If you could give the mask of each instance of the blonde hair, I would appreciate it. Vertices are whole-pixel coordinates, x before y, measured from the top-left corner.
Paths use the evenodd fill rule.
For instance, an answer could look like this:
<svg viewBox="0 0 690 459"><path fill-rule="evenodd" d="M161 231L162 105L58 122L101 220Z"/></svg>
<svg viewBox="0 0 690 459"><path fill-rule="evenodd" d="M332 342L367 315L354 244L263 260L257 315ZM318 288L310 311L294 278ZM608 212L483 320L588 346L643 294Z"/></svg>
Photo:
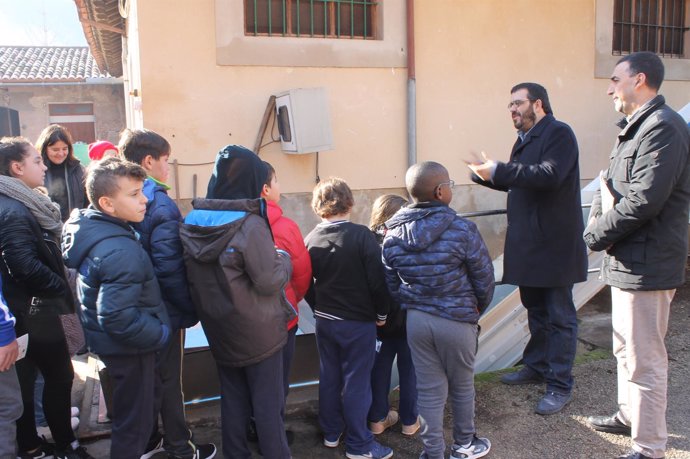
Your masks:
<svg viewBox="0 0 690 459"><path fill-rule="evenodd" d="M386 194L378 197L373 203L369 226L372 231L377 231L381 229L386 221L390 219L399 209L407 205L408 201L404 198L400 196L392 194Z"/></svg>
<svg viewBox="0 0 690 459"><path fill-rule="evenodd" d="M350 212L354 204L354 199L351 190L345 181L339 178L332 177L320 182L314 187L311 205L315 213L322 218L326 218L337 215L342 215Z"/></svg>

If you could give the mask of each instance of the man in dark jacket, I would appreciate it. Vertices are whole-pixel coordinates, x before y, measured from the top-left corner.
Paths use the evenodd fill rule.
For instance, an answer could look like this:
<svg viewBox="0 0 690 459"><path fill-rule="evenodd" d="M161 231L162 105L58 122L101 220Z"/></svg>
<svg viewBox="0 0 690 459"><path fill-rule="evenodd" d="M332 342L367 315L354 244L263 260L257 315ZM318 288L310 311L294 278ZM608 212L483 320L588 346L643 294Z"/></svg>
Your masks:
<svg viewBox="0 0 690 459"><path fill-rule="evenodd" d="M572 298L572 284L586 280L587 262L586 251L580 232L584 227L581 206L577 140L570 127L554 118L545 88L535 83L521 83L511 89L511 101L508 106L519 137L515 143L508 164L487 159L483 164L471 164L474 181L489 188L508 192L507 205L508 226L505 245L503 283L519 286L521 300L527 311L531 337L523 353L524 367L519 371L505 376L500 380L507 384L525 384L546 382L546 392L534 411L543 415L559 412L571 399L573 386L572 367L576 350L577 332L576 310Z"/></svg>
<svg viewBox="0 0 690 459"><path fill-rule="evenodd" d="M624 459L663 458L665 453L667 434L665 417L668 363L664 339L667 329L670 305L676 288L683 285L688 249L688 218L690 202L690 132L682 117L665 104L664 97L657 94L664 77L664 67L658 56L649 52L638 52L621 58L614 69L607 94L612 96L616 110L627 116L618 124L622 128L611 154L609 168L602 176L601 189L593 203L590 220L584 235L587 245L594 251L606 251L600 277L611 287L612 301L613 348L618 364L618 412L611 416L590 417L589 422L595 430L632 435L632 451Z"/></svg>

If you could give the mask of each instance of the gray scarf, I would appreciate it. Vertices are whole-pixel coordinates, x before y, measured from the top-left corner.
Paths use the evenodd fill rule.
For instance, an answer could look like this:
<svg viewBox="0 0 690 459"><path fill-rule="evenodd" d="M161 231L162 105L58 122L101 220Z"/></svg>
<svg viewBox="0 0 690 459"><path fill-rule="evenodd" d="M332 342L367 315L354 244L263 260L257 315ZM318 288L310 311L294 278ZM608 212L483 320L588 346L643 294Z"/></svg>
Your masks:
<svg viewBox="0 0 690 459"><path fill-rule="evenodd" d="M10 176L0 175L0 194L3 194L24 204L36 219L40 227L44 230L49 232L59 239L61 235L62 227L61 215L59 205L55 203L47 196L39 192L28 187L25 183L18 179Z"/></svg>

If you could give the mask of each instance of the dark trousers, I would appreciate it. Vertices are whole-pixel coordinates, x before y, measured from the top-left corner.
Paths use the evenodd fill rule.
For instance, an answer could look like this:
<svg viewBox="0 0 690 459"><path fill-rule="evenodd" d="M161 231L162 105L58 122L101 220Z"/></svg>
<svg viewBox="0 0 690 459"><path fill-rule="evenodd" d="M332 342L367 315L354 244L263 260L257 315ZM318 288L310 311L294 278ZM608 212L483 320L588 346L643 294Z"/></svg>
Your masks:
<svg viewBox="0 0 690 459"><path fill-rule="evenodd" d="M252 455L248 447L246 432L252 410L254 415L260 447L265 458L278 459L287 459L291 457L285 434L283 418L284 404L283 368L282 370L283 353L279 351L269 357L255 364L244 367L234 367L218 365L221 389L221 419L223 454L225 459L250 459Z"/></svg>
<svg viewBox="0 0 690 459"><path fill-rule="evenodd" d="M417 420L418 413L417 406L417 394L415 370L406 336L398 338L385 338L381 340L381 346L376 355L371 377L372 393L372 402L368 417L369 422L379 422L386 418L389 408L389 396L391 381L391 372L393 363L397 354L397 364L400 388L399 414L403 425L413 425Z"/></svg>
<svg viewBox="0 0 690 459"><path fill-rule="evenodd" d="M99 356L105 364L112 383L112 427L110 459L128 459L139 458L145 451L152 430L154 406L154 397L156 352L135 355Z"/></svg>
<svg viewBox="0 0 690 459"><path fill-rule="evenodd" d="M283 373L284 395L286 402L289 392L289 378L292 360L293 360L295 349L297 326L296 326L289 330L288 331L288 336L286 344L283 349L282 353L283 357ZM284 409L283 411L283 419L285 419Z"/></svg>
<svg viewBox="0 0 690 459"><path fill-rule="evenodd" d="M547 391L552 391L563 394L571 393L573 386L572 367L574 362L577 340L577 316L572 297L572 286L564 287L546 288L524 287L519 287L522 302L528 312L528 323L531 336L522 356L524 364L545 378L547 385Z"/></svg>
<svg viewBox="0 0 690 459"><path fill-rule="evenodd" d="M20 385L24 410L22 415L17 422L17 440L19 451L24 452L34 450L40 446L40 441L36 431L34 404L34 387L38 369L43 374L45 383L42 395L45 418L50 429L57 448L63 450L76 439L71 427L71 391L74 374L64 335L61 340L45 342L39 337L30 336L28 349L25 358L16 362L16 370ZM59 318L55 317L54 327L61 327Z"/></svg>
<svg viewBox="0 0 690 459"><path fill-rule="evenodd" d="M345 440L347 452L364 454L371 450L373 435L369 430L367 424L367 416L371 403L371 373L375 356L376 327L374 322L366 322L346 320L329 320L316 317L316 336L320 359L319 412L319 421L324 434L330 438L347 431Z"/></svg>
<svg viewBox="0 0 690 459"><path fill-rule="evenodd" d="M191 458L194 454L195 450L192 440L192 433L186 423L184 404L184 397L181 380L184 338L184 330L176 330L172 332L170 342L157 354L156 371L156 384L154 409L153 432L151 438L158 437L158 419L160 415L164 430L164 446L166 453L180 457L187 457Z"/></svg>

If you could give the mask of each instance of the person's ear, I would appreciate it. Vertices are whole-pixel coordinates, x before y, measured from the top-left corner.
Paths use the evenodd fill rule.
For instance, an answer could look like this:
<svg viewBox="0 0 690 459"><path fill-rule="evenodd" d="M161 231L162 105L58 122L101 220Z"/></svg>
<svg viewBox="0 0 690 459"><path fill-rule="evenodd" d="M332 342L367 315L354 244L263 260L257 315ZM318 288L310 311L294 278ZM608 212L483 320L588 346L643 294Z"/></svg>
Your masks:
<svg viewBox="0 0 690 459"><path fill-rule="evenodd" d="M150 155L146 155L142 161L142 162L141 166L148 171L152 169L154 158Z"/></svg>
<svg viewBox="0 0 690 459"><path fill-rule="evenodd" d="M112 200L107 196L101 196L98 200L98 207L104 211L105 213L112 214L114 213L114 207L112 203Z"/></svg>
<svg viewBox="0 0 690 459"><path fill-rule="evenodd" d="M262 186L261 195L263 197L264 197L268 195L270 191L270 187L269 189L268 185L265 184Z"/></svg>
<svg viewBox="0 0 690 459"><path fill-rule="evenodd" d="M9 171L12 177L13 177L17 178L22 176L24 172L24 166L23 162L13 161L11 161L10 165L10 169Z"/></svg>
<svg viewBox="0 0 690 459"><path fill-rule="evenodd" d="M541 99L537 99L533 102L533 106L534 105L536 110L543 110L543 104Z"/></svg>
<svg viewBox="0 0 690 459"><path fill-rule="evenodd" d="M641 85L646 83L646 74L642 73L638 73L636 76L635 88L636 87L641 86Z"/></svg>

